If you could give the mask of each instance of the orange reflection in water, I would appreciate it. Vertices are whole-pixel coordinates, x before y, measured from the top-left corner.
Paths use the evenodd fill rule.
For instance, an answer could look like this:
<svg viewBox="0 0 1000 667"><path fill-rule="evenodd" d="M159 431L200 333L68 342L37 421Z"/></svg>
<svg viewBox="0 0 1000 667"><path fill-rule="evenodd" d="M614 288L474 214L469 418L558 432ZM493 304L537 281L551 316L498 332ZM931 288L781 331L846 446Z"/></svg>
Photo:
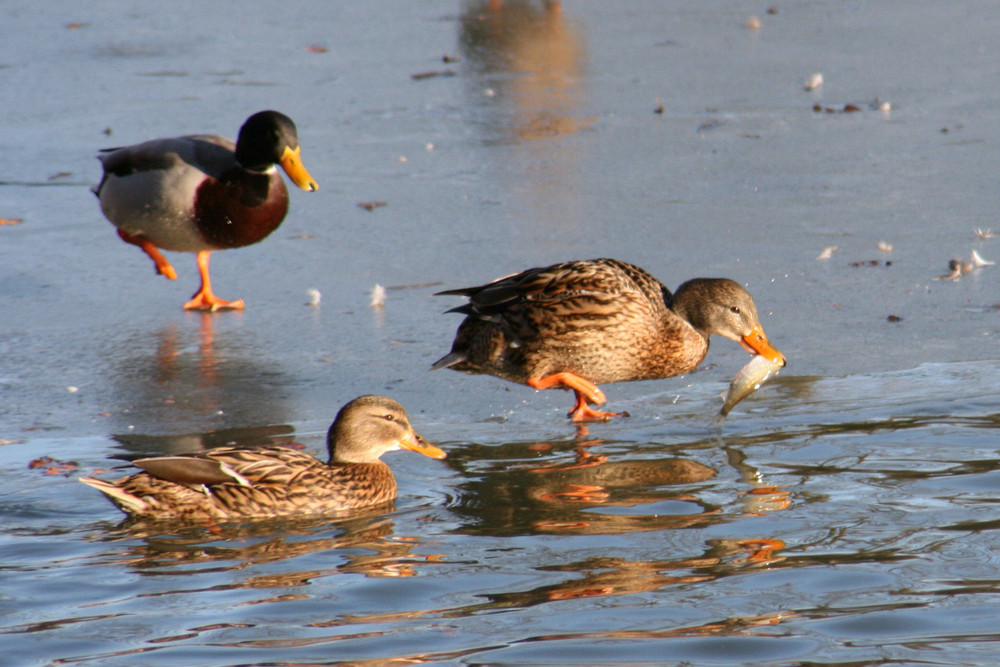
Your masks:
<svg viewBox="0 0 1000 667"><path fill-rule="evenodd" d="M250 566L296 558L318 552L331 551L343 562L329 569L298 571L253 576L225 585L225 589L254 588L266 589L302 586L319 577L345 573L354 573L372 577L413 577L416 565L438 561L440 554L423 555L416 552L422 544L421 538L394 536L394 523L383 516L394 508L390 505L374 509L345 512L345 518L263 521L242 525L212 526L195 526L174 522L124 521L119 528L103 538L110 542L133 542L125 550L109 555L107 560L127 564L141 573L182 564L198 562L199 568L226 569L239 572ZM177 591L166 591L155 595L171 594Z"/></svg>
<svg viewBox="0 0 1000 667"><path fill-rule="evenodd" d="M514 129L517 139L530 140L567 135L592 126L596 118L575 116L582 93L585 47L576 26L566 19L560 2L536 2L528 0L487 1L466 4L462 18L460 38L466 58L486 74L506 73L512 75L491 80L495 90L491 91L501 104L512 110L515 116Z"/></svg>
<svg viewBox="0 0 1000 667"><path fill-rule="evenodd" d="M243 313L233 312L220 319L219 314L185 313L151 329L138 322L134 328L118 333L108 347L105 384L108 388L108 403L101 414L111 420L119 432L150 433L173 433L246 426L250 424L275 424L288 421L284 395L273 388L292 383L281 367L266 355L260 353L256 332L243 327Z"/></svg>

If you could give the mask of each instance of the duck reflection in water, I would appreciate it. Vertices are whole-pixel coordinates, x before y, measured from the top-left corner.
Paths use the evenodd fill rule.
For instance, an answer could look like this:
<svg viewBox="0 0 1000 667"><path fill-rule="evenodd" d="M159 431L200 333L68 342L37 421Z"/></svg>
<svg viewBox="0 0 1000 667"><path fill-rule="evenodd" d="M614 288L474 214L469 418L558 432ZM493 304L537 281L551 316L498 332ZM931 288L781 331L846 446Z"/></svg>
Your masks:
<svg viewBox="0 0 1000 667"><path fill-rule="evenodd" d="M104 384L109 388L108 408L103 414L118 432L173 433L241 428L250 423L280 424L289 421L289 411L283 392L274 391L275 387L294 385L294 380L255 348L254 333L243 329L239 320L243 314L235 313L228 321L220 321L208 313L188 312L157 329L139 326L111 341L106 356Z"/></svg>
<svg viewBox="0 0 1000 667"><path fill-rule="evenodd" d="M778 554L786 544L776 539L727 539L711 541L702 554L693 557L673 560L631 560L621 557L596 557L565 564L535 566L538 571L565 573L568 580L525 590L479 594L487 601L470 605L362 616L343 615L336 621L319 625L382 623L415 618L450 618L475 615L490 611L525 608L563 600L639 594L657 591L671 586L696 584L743 573L749 569L774 566L785 560ZM704 635L729 634L740 629L775 624L795 614L782 612L735 618L703 625L665 631L665 635L676 634ZM630 633L586 633L593 637L657 636L663 633L654 632ZM571 636L545 635L532 640L567 638Z"/></svg>
<svg viewBox="0 0 1000 667"><path fill-rule="evenodd" d="M329 561L339 564L329 568L253 576L227 584L224 588L275 588L304 585L316 578L346 573L362 574L368 577L407 577L415 575L420 565L433 562L438 556L417 554L423 543L418 536L395 536L395 523L385 515L392 507L375 510L358 510L347 519L335 520L315 518L206 527L187 526L180 529L177 524L134 519L123 522L117 529L102 534L98 539L115 545L114 550L97 558L103 561L129 565L139 572L161 571L196 576L203 570L223 569L238 572L254 565L276 562L329 551ZM175 568L184 564L184 571ZM122 542L129 544L122 550Z"/></svg>
<svg viewBox="0 0 1000 667"><path fill-rule="evenodd" d="M530 140L566 135L592 126L596 119L579 117L575 113L580 104L584 79L585 48L577 26L565 18L561 2L532 0L473 0L465 4L461 18L459 39L464 57L480 75L475 83L489 91L485 99L499 99L499 108L506 109L508 101L513 115L513 132L518 140ZM474 92L476 101L484 99L482 88L478 86Z"/></svg>
<svg viewBox="0 0 1000 667"><path fill-rule="evenodd" d="M449 451L449 462L470 479L460 486L461 500L452 510L468 519L463 530L475 534L505 535L546 533L569 534L612 534L686 527L711 522L719 510L699 499L695 489L687 488L713 478L718 473L710 467L690 459L668 458L633 460L609 460L609 455L592 453L589 449L602 441L594 440L584 442L512 443L498 447L465 446ZM539 465L539 454L561 458ZM655 505L656 509L645 513L626 509ZM568 446L573 453L571 462L561 456Z"/></svg>
<svg viewBox="0 0 1000 667"><path fill-rule="evenodd" d="M747 462L747 457L741 448L735 445L728 445L723 448L726 453L729 465L739 472L741 479L748 488L741 492L745 514L749 516L753 515L760 516L771 512L784 510L791 506L791 494L780 485L775 485L767 481L766 476L759 471L755 466Z"/></svg>
<svg viewBox="0 0 1000 667"><path fill-rule="evenodd" d="M582 180L582 168L586 161L578 142L564 139L594 127L601 116L589 115L581 108L587 93L587 56L583 21L563 10L562 3L548 0L465 0L459 22L459 40L470 125L479 133L482 144L511 146L519 158L512 161L508 151L487 151L485 155L505 158L481 165L485 176L518 200L536 216L536 227L547 232L537 242L551 245L551 253L565 249L565 239L591 233L585 222L592 218L576 187L566 187Z"/></svg>
<svg viewBox="0 0 1000 667"><path fill-rule="evenodd" d="M466 445L450 447L448 463L468 479L459 486L460 499L451 509L466 519L462 533L493 535L562 534L611 534L681 528L732 521L734 514L725 507L701 498L702 491L712 491L717 470L699 461L680 457L636 458L636 454L614 454L593 448L604 443L600 440L509 443L501 446ZM753 516L784 509L791 505L789 492L769 484L737 447L724 447L730 466L738 472L746 488L733 494L743 499L741 516ZM714 440L691 445L707 444L717 449Z"/></svg>
<svg viewBox="0 0 1000 667"><path fill-rule="evenodd" d="M785 547L784 541L769 539L714 540L702 556L672 561L643 561L617 557L597 557L557 566L548 566L540 569L584 575L568 581L523 592L488 595L493 602L520 607L548 601L640 593L657 590L667 586L708 581L742 571L748 568L779 562L783 559L773 553Z"/></svg>

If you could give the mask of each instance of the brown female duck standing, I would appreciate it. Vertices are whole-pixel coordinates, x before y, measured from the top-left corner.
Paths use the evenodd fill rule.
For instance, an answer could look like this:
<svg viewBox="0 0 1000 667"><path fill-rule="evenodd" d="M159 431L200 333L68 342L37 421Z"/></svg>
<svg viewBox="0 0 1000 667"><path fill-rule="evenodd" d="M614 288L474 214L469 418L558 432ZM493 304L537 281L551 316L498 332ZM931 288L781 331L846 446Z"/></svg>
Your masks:
<svg viewBox="0 0 1000 667"><path fill-rule="evenodd" d="M760 324L752 296L733 280L700 278L683 283L674 293L643 269L611 258L567 262L507 276L482 286L447 291L439 293L467 296L470 303L450 310L468 315L459 328L450 353L432 365L434 369L446 367L469 373L485 373L540 389L559 387L573 390L577 400L569 415L573 421L600 420L628 414L592 410L588 404L602 405L606 399L596 384L676 376L691 371L706 357L711 333L735 340L753 354L760 354L783 366L785 357L770 344Z"/></svg>
<svg viewBox="0 0 1000 667"><path fill-rule="evenodd" d="M220 447L193 454L139 459L133 463L144 471L112 482L84 476L80 481L101 491L124 512L133 516L152 519L182 518L220 520L325 514L387 503L396 497L396 482L389 467L378 458L389 450L406 449L439 459L446 458L443 451L427 442L413 429L402 406L394 400L380 396L366 395L353 400L341 409L328 433L329 463L325 464L308 454L281 446L267 446L254 448Z"/></svg>
<svg viewBox="0 0 1000 667"><path fill-rule="evenodd" d="M157 272L174 281L177 272L158 250L196 252L202 286L183 308L200 310L243 309L243 300L225 301L213 295L209 274L209 259L211 251L245 246L261 241L280 225L288 210L288 192L274 165L279 164L300 189L317 190L318 186L301 162L296 127L291 119L277 111L262 111L249 117L240 130L237 142L215 135L197 135L158 139L130 146L103 151L99 156L105 173L95 191L105 216L117 227L120 238L141 248L154 262Z"/></svg>

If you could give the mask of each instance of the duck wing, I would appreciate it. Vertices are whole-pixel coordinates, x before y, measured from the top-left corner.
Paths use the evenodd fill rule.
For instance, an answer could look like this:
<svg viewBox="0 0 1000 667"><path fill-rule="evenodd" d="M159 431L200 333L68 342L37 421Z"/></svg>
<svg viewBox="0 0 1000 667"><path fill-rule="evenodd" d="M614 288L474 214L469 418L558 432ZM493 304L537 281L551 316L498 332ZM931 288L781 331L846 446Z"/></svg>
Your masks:
<svg viewBox="0 0 1000 667"><path fill-rule="evenodd" d="M589 320L621 315L626 304L632 303L648 311L651 317L668 317L672 296L670 290L649 273L638 267L611 258L567 262L541 268L535 268L500 278L485 285L446 291L438 294L467 296L470 302L449 311L505 323L511 330L523 334L523 324L571 320L583 326Z"/></svg>
<svg viewBox="0 0 1000 667"><path fill-rule="evenodd" d="M215 135L190 135L179 137L156 139L125 147L102 149L98 156L105 171L105 178L109 175L124 177L137 173L152 171L161 171L166 172L184 165L192 166L205 173L216 178L235 166L235 145L231 140Z"/></svg>
<svg viewBox="0 0 1000 667"><path fill-rule="evenodd" d="M287 484L304 471L322 463L306 453L280 446L266 446L257 448L221 447L195 454L155 457L134 460L134 465L159 479L185 485L210 485L235 482L243 486L252 486L260 484Z"/></svg>

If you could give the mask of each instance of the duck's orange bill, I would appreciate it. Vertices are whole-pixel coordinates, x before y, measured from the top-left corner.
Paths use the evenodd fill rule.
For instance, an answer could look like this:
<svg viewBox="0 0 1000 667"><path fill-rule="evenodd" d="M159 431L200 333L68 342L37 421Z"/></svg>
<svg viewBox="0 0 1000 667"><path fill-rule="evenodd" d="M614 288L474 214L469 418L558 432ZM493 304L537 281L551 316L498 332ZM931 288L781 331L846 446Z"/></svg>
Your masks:
<svg viewBox="0 0 1000 667"><path fill-rule="evenodd" d="M426 441L423 437L416 433L412 433L404 436L400 441L400 445L402 449L413 451L435 459L442 459L446 458L446 453L442 450Z"/></svg>
<svg viewBox="0 0 1000 667"><path fill-rule="evenodd" d="M752 354L759 354L770 360L771 362L780 366L784 366L786 362L784 355L771 345L761 326L757 325L752 329L750 333L740 339L740 343L746 350Z"/></svg>
<svg viewBox="0 0 1000 667"><path fill-rule="evenodd" d="M293 182L303 190L312 191L318 190L318 185L313 179L301 161L301 146L297 146L294 150L286 146L281 157L279 162L282 168Z"/></svg>

